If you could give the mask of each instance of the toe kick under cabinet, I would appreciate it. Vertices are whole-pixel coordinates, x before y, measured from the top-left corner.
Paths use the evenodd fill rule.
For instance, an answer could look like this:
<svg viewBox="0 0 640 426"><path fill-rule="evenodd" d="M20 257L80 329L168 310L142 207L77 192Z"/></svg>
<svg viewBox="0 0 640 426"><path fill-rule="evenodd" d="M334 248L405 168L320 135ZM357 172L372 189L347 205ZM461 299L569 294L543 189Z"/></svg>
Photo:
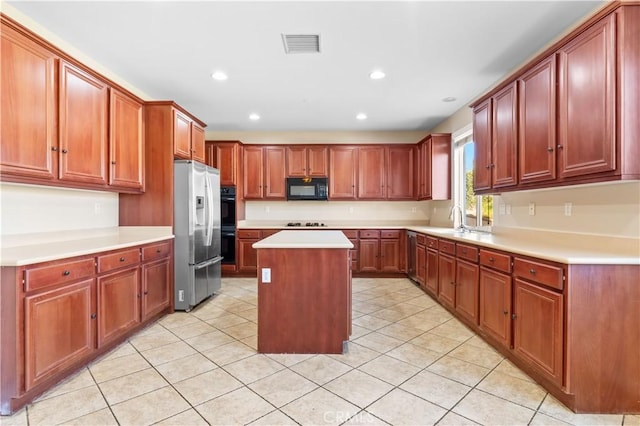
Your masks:
<svg viewBox="0 0 640 426"><path fill-rule="evenodd" d="M0 307L1 311L0 334L2 341L0 349L0 414L7 415L17 410L70 374L123 341L143 325L171 311L173 288L173 244L172 239L158 242L111 251L17 267L2 267L0 294Z"/></svg>

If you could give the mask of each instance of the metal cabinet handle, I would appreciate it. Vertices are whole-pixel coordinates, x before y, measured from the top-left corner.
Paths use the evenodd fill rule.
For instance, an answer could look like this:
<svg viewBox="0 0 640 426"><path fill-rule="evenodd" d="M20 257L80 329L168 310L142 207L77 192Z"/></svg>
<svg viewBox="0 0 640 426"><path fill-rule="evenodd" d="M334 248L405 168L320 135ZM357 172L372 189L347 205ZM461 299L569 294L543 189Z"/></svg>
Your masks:
<svg viewBox="0 0 640 426"><path fill-rule="evenodd" d="M529 270L530 274L534 275L536 274L536 270L535 269L531 269Z"/></svg>
<svg viewBox="0 0 640 426"><path fill-rule="evenodd" d="M508 311L506 310L504 310L503 313L504 315L508 315Z"/></svg>
<svg viewBox="0 0 640 426"><path fill-rule="evenodd" d="M56 147L52 147L51 150L55 152L56 151L59 149Z"/></svg>
<svg viewBox="0 0 640 426"><path fill-rule="evenodd" d="M547 150L549 152L553 152L554 149L552 147L548 147Z"/></svg>
<svg viewBox="0 0 640 426"><path fill-rule="evenodd" d="M513 315L511 316L514 321L517 317L518 316L514 313L515 314L511 314Z"/></svg>
<svg viewBox="0 0 640 426"><path fill-rule="evenodd" d="M116 161L112 161L111 164L114 165L116 164Z"/></svg>
<svg viewBox="0 0 640 426"><path fill-rule="evenodd" d="M455 286L457 284L455 282L451 281L450 284Z"/></svg>
<svg viewBox="0 0 640 426"><path fill-rule="evenodd" d="M489 262L495 262L495 259L493 257L489 257Z"/></svg>
<svg viewBox="0 0 640 426"><path fill-rule="evenodd" d="M91 314L91 319L96 319L97 315L94 313Z"/></svg>
<svg viewBox="0 0 640 426"><path fill-rule="evenodd" d="M145 290L144 295L147 295L148 293L148 291L146 291Z"/></svg>
<svg viewBox="0 0 640 426"><path fill-rule="evenodd" d="M66 276L70 275L70 271L66 270L63 272L64 277L65 276Z"/></svg>
<svg viewBox="0 0 640 426"><path fill-rule="evenodd" d="M68 150L64 149L62 149L62 153L66 154L67 152L68 154Z"/></svg>
<svg viewBox="0 0 640 426"><path fill-rule="evenodd" d="M119 260L121 261L119 262L124 262L126 260L125 257L121 257Z"/></svg>
<svg viewBox="0 0 640 426"><path fill-rule="evenodd" d="M157 249L156 252L157 253L161 253L162 250L161 249Z"/></svg>
<svg viewBox="0 0 640 426"><path fill-rule="evenodd" d="M564 147L562 145L558 144L556 148L558 149L562 149Z"/></svg>

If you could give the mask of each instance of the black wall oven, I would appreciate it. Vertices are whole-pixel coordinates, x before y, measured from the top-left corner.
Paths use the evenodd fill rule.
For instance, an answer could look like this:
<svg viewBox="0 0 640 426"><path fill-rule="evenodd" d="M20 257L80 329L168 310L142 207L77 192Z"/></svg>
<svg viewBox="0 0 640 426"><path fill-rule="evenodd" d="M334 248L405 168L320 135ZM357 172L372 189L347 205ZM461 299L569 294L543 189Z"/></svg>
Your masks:
<svg viewBox="0 0 640 426"><path fill-rule="evenodd" d="M223 256L222 264L235 264L235 247L236 225L236 188L233 186L225 186L220 188L221 194L220 198L221 208L221 256Z"/></svg>

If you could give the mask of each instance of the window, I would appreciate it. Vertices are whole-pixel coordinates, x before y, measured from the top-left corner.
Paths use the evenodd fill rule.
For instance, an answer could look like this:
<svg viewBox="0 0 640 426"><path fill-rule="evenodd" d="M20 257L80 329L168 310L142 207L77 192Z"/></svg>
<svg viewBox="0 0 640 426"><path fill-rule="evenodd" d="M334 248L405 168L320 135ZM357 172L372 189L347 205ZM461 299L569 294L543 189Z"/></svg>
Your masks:
<svg viewBox="0 0 640 426"><path fill-rule="evenodd" d="M458 214L454 211L459 207L462 211L462 226L476 229L489 230L493 222L493 197L489 195L476 195L473 189L474 157L475 153L471 124L457 132L453 135L454 155L453 197L454 207L452 214Z"/></svg>

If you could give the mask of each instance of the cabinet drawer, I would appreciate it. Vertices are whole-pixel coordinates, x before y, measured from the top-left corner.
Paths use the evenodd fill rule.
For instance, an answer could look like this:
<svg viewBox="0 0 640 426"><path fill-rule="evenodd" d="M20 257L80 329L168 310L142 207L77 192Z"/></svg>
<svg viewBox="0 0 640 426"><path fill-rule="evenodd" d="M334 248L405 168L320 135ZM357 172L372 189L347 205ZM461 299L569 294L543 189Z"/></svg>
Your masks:
<svg viewBox="0 0 640 426"><path fill-rule="evenodd" d="M380 236L380 231L378 230L359 230L359 238L370 239L378 239Z"/></svg>
<svg viewBox="0 0 640 426"><path fill-rule="evenodd" d="M358 235L358 231L356 230L342 230L342 231L347 238L351 240L356 239L357 239Z"/></svg>
<svg viewBox="0 0 640 426"><path fill-rule="evenodd" d="M444 240L439 240L438 244L440 252L442 252L448 254L454 255L456 254L455 249L455 243L450 241Z"/></svg>
<svg viewBox="0 0 640 426"><path fill-rule="evenodd" d="M427 236L427 247L431 249L438 250L439 246L438 241L438 239L433 237Z"/></svg>
<svg viewBox="0 0 640 426"><path fill-rule="evenodd" d="M456 257L461 258L474 262L478 262L478 251L479 251L477 247L471 246L464 244L456 243Z"/></svg>
<svg viewBox="0 0 640 426"><path fill-rule="evenodd" d="M380 238L385 239L399 239L401 231L399 230L383 230L381 231L380 232Z"/></svg>
<svg viewBox="0 0 640 426"><path fill-rule="evenodd" d="M134 265L140 262L140 249L132 249L130 250L125 250L110 254L101 256L98 257L98 273L101 273L127 266Z"/></svg>
<svg viewBox="0 0 640 426"><path fill-rule="evenodd" d="M425 235L421 234L417 234L416 239L417 245L421 246L425 246L426 244L427 238Z"/></svg>
<svg viewBox="0 0 640 426"><path fill-rule="evenodd" d="M560 290L563 290L563 268L557 265L548 264L526 259L518 258L514 258L514 275L538 283Z"/></svg>
<svg viewBox="0 0 640 426"><path fill-rule="evenodd" d="M72 282L78 279L91 276L95 273L95 262L94 257L70 262L64 262L40 267L25 269L25 291L31 291L53 285Z"/></svg>
<svg viewBox="0 0 640 426"><path fill-rule="evenodd" d="M261 233L261 238L265 238L275 234L281 231L280 229L272 229L268 230L262 230Z"/></svg>
<svg viewBox="0 0 640 426"><path fill-rule="evenodd" d="M155 244L148 246L142 247L142 261L147 261L168 256L170 254L171 244L169 241L164 243Z"/></svg>
<svg viewBox="0 0 640 426"><path fill-rule="evenodd" d="M481 249L479 255L481 265L491 267L504 272L511 273L511 260L509 255L503 254L488 250Z"/></svg>
<svg viewBox="0 0 640 426"><path fill-rule="evenodd" d="M238 238L243 239L256 239L261 237L261 232L260 230L248 229L242 229L237 231L237 234Z"/></svg>

